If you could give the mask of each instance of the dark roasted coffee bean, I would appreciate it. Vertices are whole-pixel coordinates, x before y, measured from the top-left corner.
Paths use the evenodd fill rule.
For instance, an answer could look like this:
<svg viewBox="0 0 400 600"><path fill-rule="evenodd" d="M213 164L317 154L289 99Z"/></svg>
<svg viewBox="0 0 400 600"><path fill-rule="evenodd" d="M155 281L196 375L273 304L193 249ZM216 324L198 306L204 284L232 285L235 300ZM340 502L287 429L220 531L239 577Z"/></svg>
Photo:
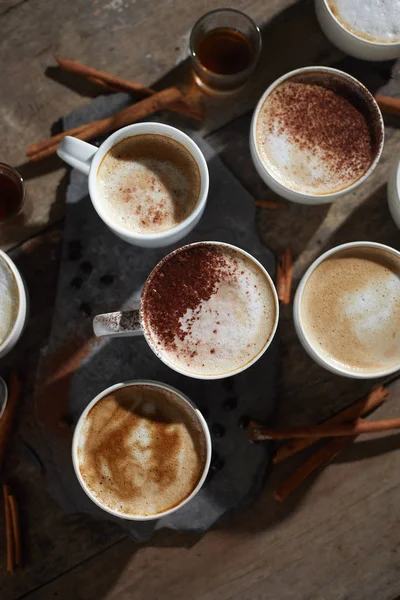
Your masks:
<svg viewBox="0 0 400 600"><path fill-rule="evenodd" d="M230 411L236 409L238 405L238 402L236 398L232 397L231 398L227 398L222 404L222 408L227 411Z"/></svg>

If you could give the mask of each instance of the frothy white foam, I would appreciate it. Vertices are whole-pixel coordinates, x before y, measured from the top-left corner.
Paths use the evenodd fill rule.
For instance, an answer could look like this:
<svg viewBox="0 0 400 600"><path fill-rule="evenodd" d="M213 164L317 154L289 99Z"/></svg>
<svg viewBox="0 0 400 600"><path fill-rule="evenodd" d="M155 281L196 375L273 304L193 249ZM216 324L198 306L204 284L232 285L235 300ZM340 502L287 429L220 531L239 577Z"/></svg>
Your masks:
<svg viewBox="0 0 400 600"><path fill-rule="evenodd" d="M17 316L18 308L18 288L14 276L5 261L0 257L0 345L3 343L10 333L14 325Z"/></svg>
<svg viewBox="0 0 400 600"><path fill-rule="evenodd" d="M234 265L234 273L217 283L217 290L207 301L203 301L195 310L189 309L180 320L182 330L190 332L183 340L175 335L175 347L163 348L161 352L170 363L183 370L202 375L219 375L231 372L247 364L261 352L270 338L274 325L276 309L274 296L269 282L258 266L244 256L236 252L227 251L224 256L228 264Z"/></svg>
<svg viewBox="0 0 400 600"><path fill-rule="evenodd" d="M386 259L383 263L370 251L358 250L359 254L336 256L321 263L311 276L304 290L302 302L302 314L305 330L309 340L327 359L339 363L342 368L369 373L379 372L400 364L400 261L395 259ZM385 257L386 252L381 255Z"/></svg>
<svg viewBox="0 0 400 600"><path fill-rule="evenodd" d="M400 42L400 0L329 0L329 4L333 13L343 26L359 37L372 41L383 43L393 43Z"/></svg>
<svg viewBox="0 0 400 600"><path fill-rule="evenodd" d="M200 188L200 177L197 163L188 151L180 144L171 138L159 135L140 135L127 138L112 148L106 155L99 168L97 176L97 188L101 202L109 217L119 225L139 233L156 233L171 229L188 217L193 210L198 200Z"/></svg>

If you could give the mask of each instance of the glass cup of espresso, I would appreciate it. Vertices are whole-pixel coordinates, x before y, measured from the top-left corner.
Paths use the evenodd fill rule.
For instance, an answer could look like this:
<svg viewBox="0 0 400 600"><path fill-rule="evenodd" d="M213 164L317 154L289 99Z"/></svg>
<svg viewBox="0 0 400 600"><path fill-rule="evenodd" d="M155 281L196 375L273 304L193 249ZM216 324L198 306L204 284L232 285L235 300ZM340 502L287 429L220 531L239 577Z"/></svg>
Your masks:
<svg viewBox="0 0 400 600"><path fill-rule="evenodd" d="M211 459L211 438L207 424L201 413L189 398L173 387L156 381L136 380L116 384L103 391L91 401L81 415L75 429L72 446L72 458L76 476L83 489L92 501L105 511L115 516L128 520L145 521L161 518L177 510L192 499L200 490L207 476Z"/></svg>
<svg viewBox="0 0 400 600"><path fill-rule="evenodd" d="M219 96L228 95L241 89L254 70L260 56L262 45L262 40L260 30L250 17L240 11L228 8L230 9L216 9L205 14L197 21L192 30L190 38L190 50L195 80L200 89L211 95Z"/></svg>
<svg viewBox="0 0 400 600"><path fill-rule="evenodd" d="M25 200L25 188L23 180L19 173L15 169L8 165L0 162L0 225L16 217L22 210Z"/></svg>
<svg viewBox="0 0 400 600"><path fill-rule="evenodd" d="M277 327L279 311L277 294L273 282L264 267L253 257L241 249L229 244L220 242L198 242L181 247L168 255L158 263L145 282L138 310L103 314L95 317L93 323L94 332L97 337L114 337L143 335L152 350L161 361L174 370L189 377L206 380L220 379L240 373L256 362L268 348L273 338Z"/></svg>
<svg viewBox="0 0 400 600"><path fill-rule="evenodd" d="M305 273L298 287L294 302L294 321L296 330L303 347L318 364L336 374L354 378L365 379L387 376L400 369L400 252L382 244L371 242L351 242L331 249L318 258Z"/></svg>

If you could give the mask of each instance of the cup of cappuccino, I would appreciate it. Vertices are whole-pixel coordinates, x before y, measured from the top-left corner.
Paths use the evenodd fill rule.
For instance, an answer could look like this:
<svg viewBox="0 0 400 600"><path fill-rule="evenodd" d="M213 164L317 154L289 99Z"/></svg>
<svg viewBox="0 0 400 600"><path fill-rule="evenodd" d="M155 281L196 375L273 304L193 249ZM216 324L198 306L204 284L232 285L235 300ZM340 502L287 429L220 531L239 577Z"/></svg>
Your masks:
<svg viewBox="0 0 400 600"><path fill-rule="evenodd" d="M202 152L192 139L180 130L164 124L148 122L131 125L117 131L107 138L99 148L76 138L66 136L59 145L57 153L67 163L88 175L89 194L94 207L100 217L115 234L129 243L144 247L154 248L172 244L189 234L199 221L205 209L209 185L208 167Z"/></svg>
<svg viewBox="0 0 400 600"><path fill-rule="evenodd" d="M116 384L103 391L89 403L79 419L73 436L72 451L73 464L79 483L93 502L108 513L125 519L143 521L161 518L177 510L192 499L198 492L206 479L211 459L211 439L206 420L189 398L171 386L154 381L140 380Z"/></svg>
<svg viewBox="0 0 400 600"><path fill-rule="evenodd" d="M279 310L276 290L268 273L256 259L246 252L230 244L219 242L198 242L181 247L164 258L151 272L144 285L139 310L98 315L94 318L93 327L96 336L128 336L143 334L151 349L163 362L176 371L187 376L200 379L219 379L234 375L246 369L259 359L270 345L277 327Z"/></svg>
<svg viewBox="0 0 400 600"><path fill-rule="evenodd" d="M15 264L6 253L0 250L0 357L6 355L15 345L19 339L23 331L27 317L27 295L24 283L20 274Z"/></svg>
<svg viewBox="0 0 400 600"><path fill-rule="evenodd" d="M331 202L360 185L375 169L382 152L384 136L384 127L381 112L373 96L359 81L344 72L326 67L306 67L288 73L273 83L262 96L254 112L250 134L250 148L253 161L258 174L271 189L286 199L303 204L321 204Z"/></svg>
<svg viewBox="0 0 400 600"><path fill-rule="evenodd" d="M350 377L364 379L387 376L400 369L400 252L382 244L371 242L353 242L336 247L326 252L313 263L302 278L296 293L294 304L294 321L298 336L304 348L316 362L334 373Z"/></svg>
<svg viewBox="0 0 400 600"><path fill-rule="evenodd" d="M396 0L315 0L316 15L323 31L330 41L345 53L358 58L371 61L381 61L394 59L400 56L400 3Z"/></svg>

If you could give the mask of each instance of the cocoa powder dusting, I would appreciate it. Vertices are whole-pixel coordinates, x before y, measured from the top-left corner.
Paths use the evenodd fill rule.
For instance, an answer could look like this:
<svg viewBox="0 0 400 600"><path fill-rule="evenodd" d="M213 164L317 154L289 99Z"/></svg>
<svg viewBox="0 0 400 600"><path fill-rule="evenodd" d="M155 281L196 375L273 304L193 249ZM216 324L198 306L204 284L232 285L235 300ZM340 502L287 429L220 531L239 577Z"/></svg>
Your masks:
<svg viewBox="0 0 400 600"><path fill-rule="evenodd" d="M284 134L302 150L306 150L313 154L317 151L324 159L326 165L333 174L342 175L346 173L353 178L361 177L369 167L373 159L372 139L366 119L362 113L344 97L327 88L314 84L296 83L292 82L280 86L271 94L268 119L270 123L269 130L271 134L275 123L279 121L279 134Z"/></svg>
<svg viewBox="0 0 400 600"><path fill-rule="evenodd" d="M144 314L144 321L153 330L160 341L167 347L175 348L175 337L183 341L190 333L191 325L195 320L203 302L207 301L218 289L218 283L227 278L234 278L237 267L235 259L227 260L223 253L215 246L203 244L178 251L163 261L159 266L151 279L146 285L143 296ZM192 310L193 314L186 329L182 329L180 320L188 310Z"/></svg>

